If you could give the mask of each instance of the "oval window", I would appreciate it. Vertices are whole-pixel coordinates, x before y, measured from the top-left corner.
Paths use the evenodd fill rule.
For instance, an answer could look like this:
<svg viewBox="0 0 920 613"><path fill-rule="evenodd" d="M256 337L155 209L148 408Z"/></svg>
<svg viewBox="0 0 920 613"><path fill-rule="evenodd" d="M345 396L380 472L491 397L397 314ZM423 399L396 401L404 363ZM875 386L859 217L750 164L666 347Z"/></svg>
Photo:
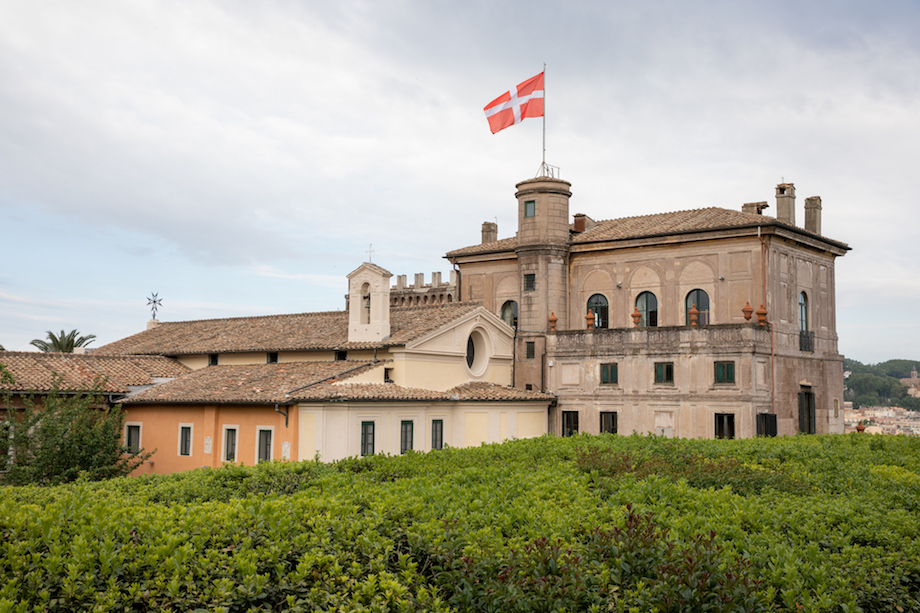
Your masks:
<svg viewBox="0 0 920 613"><path fill-rule="evenodd" d="M468 339L466 360L468 367L472 368L475 361L475 343L472 334Z"/></svg>

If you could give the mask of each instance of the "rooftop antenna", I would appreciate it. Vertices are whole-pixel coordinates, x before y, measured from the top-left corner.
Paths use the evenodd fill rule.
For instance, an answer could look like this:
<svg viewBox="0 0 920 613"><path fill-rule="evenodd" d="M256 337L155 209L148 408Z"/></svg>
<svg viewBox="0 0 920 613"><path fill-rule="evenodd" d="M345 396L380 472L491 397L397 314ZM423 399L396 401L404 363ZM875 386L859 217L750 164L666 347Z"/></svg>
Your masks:
<svg viewBox="0 0 920 613"><path fill-rule="evenodd" d="M372 254L374 251L372 248L372 243L369 243L369 248L366 252L368 255L368 263L372 263Z"/></svg>
<svg viewBox="0 0 920 613"><path fill-rule="evenodd" d="M147 306L151 307L152 315L152 319L156 321L156 316L158 308L161 308L162 299L158 299L158 293L152 292L150 297L148 297Z"/></svg>
<svg viewBox="0 0 920 613"><path fill-rule="evenodd" d="M546 63L543 64L544 84L543 107L543 137L542 160L540 168L536 177L559 178L559 167L550 165L546 163L546 91L545 83Z"/></svg>

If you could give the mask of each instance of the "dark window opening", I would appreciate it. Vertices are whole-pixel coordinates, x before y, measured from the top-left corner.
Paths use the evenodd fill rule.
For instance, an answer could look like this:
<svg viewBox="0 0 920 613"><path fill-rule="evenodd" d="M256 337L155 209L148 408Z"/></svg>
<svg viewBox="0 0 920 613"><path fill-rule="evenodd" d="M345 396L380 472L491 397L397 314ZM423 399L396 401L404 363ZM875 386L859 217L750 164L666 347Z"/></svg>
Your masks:
<svg viewBox="0 0 920 613"><path fill-rule="evenodd" d="M270 352L267 354L267 358L266 363L270 364L274 364L278 363L278 353L276 352Z"/></svg>
<svg viewBox="0 0 920 613"><path fill-rule="evenodd" d="M140 449L140 439L141 427L138 425L128 425L126 428L126 447L130 453L137 453Z"/></svg>
<svg viewBox="0 0 920 613"><path fill-rule="evenodd" d="M804 291L799 294L799 330L805 332L809 331L808 310L808 299L806 294Z"/></svg>
<svg viewBox="0 0 920 613"><path fill-rule="evenodd" d="M525 342L526 354L526 359L535 359L535 342Z"/></svg>
<svg viewBox="0 0 920 613"><path fill-rule="evenodd" d="M191 438L192 428L188 426L182 426L180 429L180 441L179 456L189 456L191 453Z"/></svg>
<svg viewBox="0 0 920 613"><path fill-rule="evenodd" d="M775 414L763 413L759 413L757 416L757 435L762 436L777 437L777 422Z"/></svg>
<svg viewBox="0 0 920 613"><path fill-rule="evenodd" d="M734 362L732 361L723 361L721 362L715 362L715 383L735 383Z"/></svg>
<svg viewBox="0 0 920 613"><path fill-rule="evenodd" d="M431 438L431 450L441 450L443 447L443 420L432 420Z"/></svg>
<svg viewBox="0 0 920 613"><path fill-rule="evenodd" d="M403 454L413 449L414 431L414 421L401 421L400 432L400 453Z"/></svg>
<svg viewBox="0 0 920 613"><path fill-rule="evenodd" d="M361 422L361 456L368 456L374 454L374 446L375 424L374 422Z"/></svg>
<svg viewBox="0 0 920 613"><path fill-rule="evenodd" d="M667 362L663 363L655 363L655 383L673 383L674 379L673 362Z"/></svg>
<svg viewBox="0 0 920 613"><path fill-rule="evenodd" d="M524 206L524 213L526 218L530 218L535 217L535 201L525 201Z"/></svg>
<svg viewBox="0 0 920 613"><path fill-rule="evenodd" d="M258 437L258 463L269 461L273 458L271 456L272 438L272 430L259 430Z"/></svg>
<svg viewBox="0 0 920 613"><path fill-rule="evenodd" d="M236 460L236 453L237 431L236 429L229 428L225 430L224 452L225 450L224 461L233 462Z"/></svg>
<svg viewBox="0 0 920 613"><path fill-rule="evenodd" d="M617 363L600 364L601 384L618 384L618 367Z"/></svg>
<svg viewBox="0 0 920 613"><path fill-rule="evenodd" d="M214 353L216 354L209 354L208 357L208 366L214 366L218 365L218 354Z"/></svg>
<svg viewBox="0 0 920 613"><path fill-rule="evenodd" d="M578 411L562 411L562 424L563 436L567 437L570 436L577 435L579 431L579 422L578 424L579 416Z"/></svg>
<svg viewBox="0 0 920 613"><path fill-rule="evenodd" d="M347 351L337 350L335 353L334 360L337 361L343 361L347 360Z"/></svg>
<svg viewBox="0 0 920 613"><path fill-rule="evenodd" d="M385 368L384 371L384 382L387 383L394 383L392 376L393 372L393 368Z"/></svg>
<svg viewBox="0 0 920 613"><path fill-rule="evenodd" d="M618 428L617 412L600 412L600 433L602 434L606 433L613 434L617 434Z"/></svg>
<svg viewBox="0 0 920 613"><path fill-rule="evenodd" d="M607 328L609 323L608 314L608 302L605 296L601 294L594 294L589 299L587 303L587 312L594 314L594 328Z"/></svg>
<svg viewBox="0 0 920 613"><path fill-rule="evenodd" d="M658 322L658 317L657 298L652 292L642 292L637 298L636 303L636 307L641 315L639 325L641 327L656 327Z"/></svg>
<svg viewBox="0 0 920 613"><path fill-rule="evenodd" d="M815 395L810 389L800 391L798 398L799 420L799 432L807 434L812 434L816 433L816 418Z"/></svg>
<svg viewBox="0 0 920 613"><path fill-rule="evenodd" d="M535 291L535 274L524 274L524 291Z"/></svg>
<svg viewBox="0 0 920 613"><path fill-rule="evenodd" d="M715 413L715 438L720 439L735 439L735 418L734 414L729 414Z"/></svg>
<svg viewBox="0 0 920 613"><path fill-rule="evenodd" d="M695 289L688 293L685 303L686 319L686 325L691 325L690 314L690 310L695 306L699 313L697 320L697 325L708 325L710 322L710 304L708 294L703 290L699 289Z"/></svg>
<svg viewBox="0 0 920 613"><path fill-rule="evenodd" d="M525 389L529 391L532 391L533 389L533 385L531 384L525 384Z"/></svg>
<svg viewBox="0 0 920 613"><path fill-rule="evenodd" d="M509 325L515 328L517 327L518 317L518 305L516 301L506 301L502 307L501 314L502 319Z"/></svg>
<svg viewBox="0 0 920 613"><path fill-rule="evenodd" d="M471 368L475 360L475 344L472 335L468 338L466 357L467 365Z"/></svg>

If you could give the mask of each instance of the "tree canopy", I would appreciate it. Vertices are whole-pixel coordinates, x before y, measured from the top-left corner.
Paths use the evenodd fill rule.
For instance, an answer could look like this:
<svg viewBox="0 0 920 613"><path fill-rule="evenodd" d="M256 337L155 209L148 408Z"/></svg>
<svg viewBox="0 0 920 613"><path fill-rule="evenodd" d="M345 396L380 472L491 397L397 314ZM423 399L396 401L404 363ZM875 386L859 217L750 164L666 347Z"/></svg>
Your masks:
<svg viewBox="0 0 920 613"><path fill-rule="evenodd" d="M900 359L889 360L875 365L865 365L855 360L844 359L844 368L851 373L846 380L845 399L853 401L855 407L885 405L898 406L912 410L920 410L920 399L907 395L907 387L901 383L900 379L909 377L913 368L920 370L920 362Z"/></svg>
<svg viewBox="0 0 920 613"><path fill-rule="evenodd" d="M3 482L15 485L53 485L73 481L82 476L90 480L98 480L127 475L149 458L153 452L128 449L122 441L124 415L120 405L106 406L102 393L104 380L98 380L91 389L75 393L60 392L60 377L55 376L52 391L39 397L33 396L23 398L24 408L12 407L12 394L9 390L2 393L3 405L0 409L0 422L3 428L0 438L0 470L4 471ZM0 385L11 387L15 379L0 362Z"/></svg>
<svg viewBox="0 0 920 613"><path fill-rule="evenodd" d="M66 353L73 353L74 349L78 347L84 347L90 344L96 337L92 334L80 337L78 332L75 328L68 333L63 330L56 336L51 330L47 331L47 340L34 339L29 343L43 352Z"/></svg>

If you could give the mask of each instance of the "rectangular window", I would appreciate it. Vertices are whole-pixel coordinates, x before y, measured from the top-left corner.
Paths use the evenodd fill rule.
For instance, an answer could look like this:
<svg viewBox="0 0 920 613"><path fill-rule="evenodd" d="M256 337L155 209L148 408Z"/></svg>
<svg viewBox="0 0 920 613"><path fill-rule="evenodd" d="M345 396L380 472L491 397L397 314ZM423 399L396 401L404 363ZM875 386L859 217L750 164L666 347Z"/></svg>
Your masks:
<svg viewBox="0 0 920 613"><path fill-rule="evenodd" d="M722 362L715 362L715 383L735 383L734 362L732 361L724 361Z"/></svg>
<svg viewBox="0 0 920 613"><path fill-rule="evenodd" d="M269 364L273 364L278 363L278 353L276 352L268 352L267 355L266 363Z"/></svg>
<svg viewBox="0 0 920 613"><path fill-rule="evenodd" d="M600 364L601 376L601 384L618 384L618 372L617 363Z"/></svg>
<svg viewBox="0 0 920 613"><path fill-rule="evenodd" d="M759 413L757 416L757 436L764 436L773 437L777 436L777 423L775 414L763 413Z"/></svg>
<svg viewBox="0 0 920 613"><path fill-rule="evenodd" d="M525 201L524 206L525 217L530 218L535 217L535 201Z"/></svg>
<svg viewBox="0 0 920 613"><path fill-rule="evenodd" d="M413 449L414 433L414 421L401 421L400 430L400 453L403 454Z"/></svg>
<svg viewBox="0 0 920 613"><path fill-rule="evenodd" d="M562 411L562 428L564 437L572 436L578 434L579 430L578 416L578 411Z"/></svg>
<svg viewBox="0 0 920 613"><path fill-rule="evenodd" d="M192 432L192 424L180 424L179 435L179 445L178 454L181 456L191 456Z"/></svg>
<svg viewBox="0 0 920 613"><path fill-rule="evenodd" d="M617 412L600 412L600 433L604 433L617 434L618 430Z"/></svg>
<svg viewBox="0 0 920 613"><path fill-rule="evenodd" d="M334 359L337 361L345 361L347 358L347 351L343 351L339 350L335 351L335 355Z"/></svg>
<svg viewBox="0 0 920 613"><path fill-rule="evenodd" d="M663 363L655 363L655 383L674 383L673 362L665 362Z"/></svg>
<svg viewBox="0 0 920 613"><path fill-rule="evenodd" d="M432 420L431 437L431 450L439 450L443 448L443 420Z"/></svg>
<svg viewBox="0 0 920 613"><path fill-rule="evenodd" d="M374 445L375 423L371 421L369 422L361 422L361 456L368 456L374 454Z"/></svg>
<svg viewBox="0 0 920 613"><path fill-rule="evenodd" d="M137 453L141 448L141 424L129 424L125 426L125 445L130 453Z"/></svg>
<svg viewBox="0 0 920 613"><path fill-rule="evenodd" d="M729 414L715 413L715 438L722 439L735 439L735 418L734 414Z"/></svg>
<svg viewBox="0 0 920 613"><path fill-rule="evenodd" d="M535 291L535 274L524 274L524 291Z"/></svg>
<svg viewBox="0 0 920 613"><path fill-rule="evenodd" d="M392 383L394 382L392 378L393 372L393 368L385 368L384 371L384 382L387 383Z"/></svg>
<svg viewBox="0 0 920 613"><path fill-rule="evenodd" d="M257 428L257 454L256 463L266 462L272 460L272 443L273 433L272 429L263 427L261 428Z"/></svg>
<svg viewBox="0 0 920 613"><path fill-rule="evenodd" d="M526 359L535 359L535 342L526 342L525 346L526 348Z"/></svg>
<svg viewBox="0 0 920 613"><path fill-rule="evenodd" d="M208 357L208 366L214 366L218 365L218 354L209 354Z"/></svg>
<svg viewBox="0 0 920 613"><path fill-rule="evenodd" d="M222 460L228 462L235 462L237 459L237 442L238 426L225 426L224 429Z"/></svg>

